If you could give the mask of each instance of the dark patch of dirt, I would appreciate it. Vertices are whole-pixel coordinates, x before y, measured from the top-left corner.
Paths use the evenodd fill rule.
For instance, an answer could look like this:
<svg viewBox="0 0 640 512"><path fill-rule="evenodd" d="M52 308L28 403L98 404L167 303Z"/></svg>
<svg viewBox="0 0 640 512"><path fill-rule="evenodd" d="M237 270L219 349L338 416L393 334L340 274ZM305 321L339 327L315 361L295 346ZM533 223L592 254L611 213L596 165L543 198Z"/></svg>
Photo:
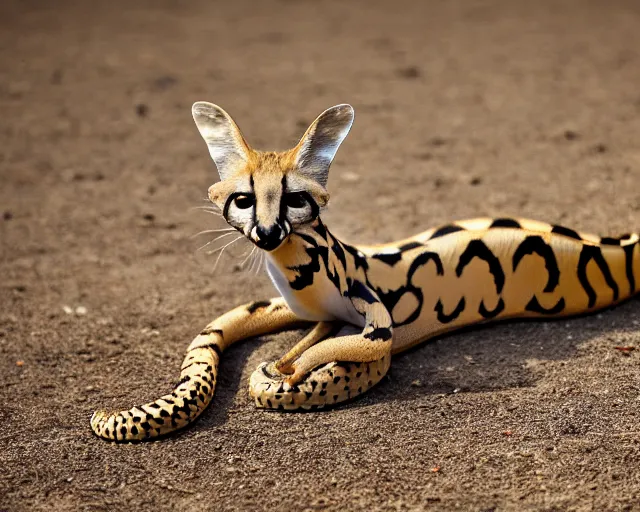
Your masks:
<svg viewBox="0 0 640 512"><path fill-rule="evenodd" d="M324 413L282 414L255 410L246 392L248 374L262 361L277 357L302 334L298 331L247 342L225 353L215 402L193 428L157 443L113 446L91 435L88 420L93 409L129 406L170 390L189 340L212 318L238 304L276 295L267 278L235 271L240 248L213 273L213 260L194 255L202 241L189 238L200 230L222 226L218 219L189 209L202 204L216 171L189 115L192 102L205 99L222 105L236 118L251 143L263 149L292 146L315 115L335 103L352 102L358 114L354 128L334 164L329 187L333 196L326 222L348 241L390 241L452 219L488 215L520 215L565 224L588 232L621 233L640 226L640 9L636 1L465 1L245 2L47 2L8 0L0 5L0 462L0 509L13 510L592 510L637 510L640 496L640 351L618 351L615 346L640 346L640 307L637 299L595 316L549 323L513 323L458 333L394 358L391 375L358 402Z"/></svg>

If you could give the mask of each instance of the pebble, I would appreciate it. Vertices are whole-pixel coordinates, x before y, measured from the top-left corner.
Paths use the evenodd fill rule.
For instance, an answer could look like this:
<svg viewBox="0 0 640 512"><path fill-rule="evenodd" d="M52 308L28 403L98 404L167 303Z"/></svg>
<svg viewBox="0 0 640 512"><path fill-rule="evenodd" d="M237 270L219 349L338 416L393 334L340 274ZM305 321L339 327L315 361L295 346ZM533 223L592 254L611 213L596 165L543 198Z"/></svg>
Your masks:
<svg viewBox="0 0 640 512"><path fill-rule="evenodd" d="M141 104L136 105L135 110L136 110L136 114L140 117L145 117L148 115L149 111L149 107L145 104L141 103Z"/></svg>
<svg viewBox="0 0 640 512"><path fill-rule="evenodd" d="M82 306L78 306L75 311L76 315L81 316L86 315L88 311L86 307Z"/></svg>
<svg viewBox="0 0 640 512"><path fill-rule="evenodd" d="M361 178L359 174L352 172L347 171L347 172L342 173L340 176L343 180L349 183L354 183L360 181Z"/></svg>

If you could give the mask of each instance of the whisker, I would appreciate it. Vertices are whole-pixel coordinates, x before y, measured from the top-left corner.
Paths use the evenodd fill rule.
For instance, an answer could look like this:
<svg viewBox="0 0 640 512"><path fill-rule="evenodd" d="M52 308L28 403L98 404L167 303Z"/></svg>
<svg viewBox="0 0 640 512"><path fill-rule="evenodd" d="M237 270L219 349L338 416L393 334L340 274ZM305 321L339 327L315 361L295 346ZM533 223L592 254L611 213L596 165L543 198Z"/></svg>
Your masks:
<svg viewBox="0 0 640 512"><path fill-rule="evenodd" d="M266 258L266 253L262 252L260 258L259 264L258 264L256 272L256 276L262 271Z"/></svg>
<svg viewBox="0 0 640 512"><path fill-rule="evenodd" d="M225 249L239 240L244 238L243 236L239 236L239 237L230 242L224 246L222 248L215 262L213 268L214 273L216 269L220 260Z"/></svg>
<svg viewBox="0 0 640 512"><path fill-rule="evenodd" d="M238 240L242 238L245 238L241 235L235 239L225 245L212 250L206 252L207 255L211 255L214 254L219 251L223 251L230 245ZM223 237L217 237L219 238L217 239L221 238ZM227 235L222 235L225 236Z"/></svg>
<svg viewBox="0 0 640 512"><path fill-rule="evenodd" d="M261 253L261 251L257 251L256 253L252 259L250 267L248 272L251 274L253 271L258 260L259 260Z"/></svg>
<svg viewBox="0 0 640 512"><path fill-rule="evenodd" d="M214 215L222 217L222 214L217 207L207 206L197 206L195 207L191 207L188 211L198 210L206 212L211 214Z"/></svg>
<svg viewBox="0 0 640 512"><path fill-rule="evenodd" d="M248 253L241 263L240 266L242 268L245 270L246 270L245 265L248 260L252 257L254 253L257 248L258 247L254 246L253 247Z"/></svg>
<svg viewBox="0 0 640 512"><path fill-rule="evenodd" d="M257 259L257 254L254 254L253 257L252 257L249 265L247 271L248 274L251 274L253 267L255 263L256 257Z"/></svg>
<svg viewBox="0 0 640 512"><path fill-rule="evenodd" d="M200 251L211 244L221 239L234 234L234 233L229 232L219 236L211 240L196 250L196 253Z"/></svg>
<svg viewBox="0 0 640 512"><path fill-rule="evenodd" d="M202 206L195 206L188 209L191 210L206 210L219 212L221 210L215 205L208 205L204 206L200 205Z"/></svg>
<svg viewBox="0 0 640 512"><path fill-rule="evenodd" d="M233 231L236 229L234 228L223 228L221 229L204 230L191 236L191 238L195 238L201 235L210 233L229 232Z"/></svg>
<svg viewBox="0 0 640 512"><path fill-rule="evenodd" d="M257 275L261 266L262 261L265 253L263 251L259 251L256 255L250 271L253 275Z"/></svg>

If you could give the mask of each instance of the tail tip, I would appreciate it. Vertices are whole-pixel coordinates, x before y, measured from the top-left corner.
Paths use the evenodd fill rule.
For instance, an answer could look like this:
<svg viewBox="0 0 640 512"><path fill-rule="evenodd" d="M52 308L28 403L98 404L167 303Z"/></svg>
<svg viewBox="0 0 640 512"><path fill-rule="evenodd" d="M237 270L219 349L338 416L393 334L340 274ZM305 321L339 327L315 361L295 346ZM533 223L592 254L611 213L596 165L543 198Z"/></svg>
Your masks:
<svg viewBox="0 0 640 512"><path fill-rule="evenodd" d="M109 415L107 411L103 410L96 410L92 415L90 420L90 424L92 429L94 433L100 437L105 437L103 431L104 424Z"/></svg>

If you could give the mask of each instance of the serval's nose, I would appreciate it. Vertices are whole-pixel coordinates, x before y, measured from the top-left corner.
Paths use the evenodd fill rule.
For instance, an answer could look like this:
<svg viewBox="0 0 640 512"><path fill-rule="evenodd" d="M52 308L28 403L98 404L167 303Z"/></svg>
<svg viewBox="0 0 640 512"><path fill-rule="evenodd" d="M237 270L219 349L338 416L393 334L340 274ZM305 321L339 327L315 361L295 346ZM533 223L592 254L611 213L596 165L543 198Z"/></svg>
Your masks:
<svg viewBox="0 0 640 512"><path fill-rule="evenodd" d="M265 250L270 251L278 247L282 241L284 232L277 223L265 229L263 226L256 226L254 241L259 248Z"/></svg>

